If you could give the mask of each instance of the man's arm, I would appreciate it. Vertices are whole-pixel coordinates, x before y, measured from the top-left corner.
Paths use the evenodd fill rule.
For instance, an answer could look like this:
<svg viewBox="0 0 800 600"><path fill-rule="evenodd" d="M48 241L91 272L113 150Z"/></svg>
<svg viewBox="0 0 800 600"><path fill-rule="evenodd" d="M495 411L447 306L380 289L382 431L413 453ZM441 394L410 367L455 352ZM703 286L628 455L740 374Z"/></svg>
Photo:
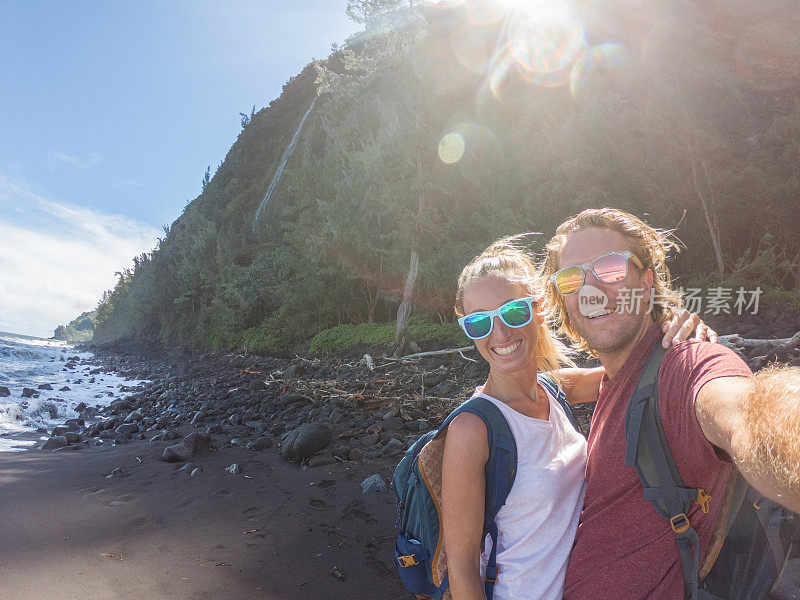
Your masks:
<svg viewBox="0 0 800 600"><path fill-rule="evenodd" d="M800 368L778 368L762 371L752 377L725 377L714 379L702 387L697 396L695 407L697 417L704 435L711 443L728 453L739 470L754 487L767 497L800 514Z"/></svg>

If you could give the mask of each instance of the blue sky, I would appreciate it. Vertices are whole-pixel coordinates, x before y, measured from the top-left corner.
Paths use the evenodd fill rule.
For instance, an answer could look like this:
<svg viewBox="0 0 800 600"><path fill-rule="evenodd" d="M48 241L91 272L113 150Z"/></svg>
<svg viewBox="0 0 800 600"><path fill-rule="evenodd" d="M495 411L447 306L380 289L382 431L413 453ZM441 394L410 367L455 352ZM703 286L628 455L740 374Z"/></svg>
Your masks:
<svg viewBox="0 0 800 600"><path fill-rule="evenodd" d="M0 0L0 210L0 330L48 337L56 326L95 306L104 290L114 286L116 272L130 265L132 256L152 248L163 224L172 223L187 202L199 194L206 166L214 172L241 130L239 113L261 108L279 95L284 82L314 58L327 57L333 42L340 43L361 27L345 17L346 0L305 0L297 2L227 0L223 2L174 0L117 2Z"/></svg>

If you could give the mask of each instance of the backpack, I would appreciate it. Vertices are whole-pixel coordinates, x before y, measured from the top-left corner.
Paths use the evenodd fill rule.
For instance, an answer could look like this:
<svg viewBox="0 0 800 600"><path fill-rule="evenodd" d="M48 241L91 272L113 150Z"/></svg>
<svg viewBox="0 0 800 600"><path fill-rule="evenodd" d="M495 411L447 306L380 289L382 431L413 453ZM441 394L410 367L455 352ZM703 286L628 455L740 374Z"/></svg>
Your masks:
<svg viewBox="0 0 800 600"><path fill-rule="evenodd" d="M493 542L486 569L484 589L487 600L492 600L494 585L497 579L496 550L498 533L495 517L505 502L513 484L517 465L517 452L514 437L502 412L489 400L480 396L474 396L452 411L439 428L422 435L405 453L394 473L392 484L397 500L399 534L396 541L395 560L402 582L412 593L440 600L449 590L446 555L442 538L441 519L441 469L447 427L457 415L466 412L474 414L483 420L488 431L489 458L485 466L486 484L484 527L483 538L488 534ZM538 381L558 402L575 428L581 431L563 392L556 382L546 375L538 375Z"/></svg>
<svg viewBox="0 0 800 600"><path fill-rule="evenodd" d="M800 598L800 529L797 516L762 495L735 470L731 477L723 500L723 508L703 564L699 560L699 538L687 516L692 503L699 504L704 514L708 512L711 498L702 488L688 488L684 486L666 440L658 406L658 371L666 350L658 343L650 356L629 402L625 419L626 465L634 467L643 486L643 498L651 502L658 515L669 521L675 536L683 570L685 600L759 600L769 598L784 600Z"/></svg>

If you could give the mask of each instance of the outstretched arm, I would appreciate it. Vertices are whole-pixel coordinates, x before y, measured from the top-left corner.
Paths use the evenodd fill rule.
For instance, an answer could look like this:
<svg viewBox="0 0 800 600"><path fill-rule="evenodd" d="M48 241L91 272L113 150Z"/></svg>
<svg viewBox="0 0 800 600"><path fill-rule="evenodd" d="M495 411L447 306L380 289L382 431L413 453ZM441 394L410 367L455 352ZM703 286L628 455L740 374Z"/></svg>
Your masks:
<svg viewBox="0 0 800 600"><path fill-rule="evenodd" d="M759 372L751 378L739 377L725 377L712 380L702 387L696 398L695 411L704 435L711 443L727 452L746 479L762 494L795 512L800 512L800 368L776 368Z"/></svg>
<svg viewBox="0 0 800 600"><path fill-rule="evenodd" d="M569 403L574 404L589 402L593 402L597 400L600 382L605 371L602 366L595 368L565 368L557 371ZM666 348L691 338L716 342L718 337L716 331L708 327L697 314L681 309L673 314L672 318L662 326L662 330L665 334L662 343Z"/></svg>

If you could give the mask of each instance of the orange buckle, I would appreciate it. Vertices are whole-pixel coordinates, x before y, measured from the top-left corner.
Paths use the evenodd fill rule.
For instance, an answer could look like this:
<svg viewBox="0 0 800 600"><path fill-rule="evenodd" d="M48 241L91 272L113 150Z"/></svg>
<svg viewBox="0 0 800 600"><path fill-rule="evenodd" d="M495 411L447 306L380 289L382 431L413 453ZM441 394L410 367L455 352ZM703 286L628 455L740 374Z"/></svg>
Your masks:
<svg viewBox="0 0 800 600"><path fill-rule="evenodd" d="M702 488L698 488L698 496L695 502L700 505L701 509L704 514L709 512L709 505L711 498L711 496L705 492Z"/></svg>
<svg viewBox="0 0 800 600"><path fill-rule="evenodd" d="M492 585L496 585L498 576L499 576L499 569L497 569L497 575L493 578L486 578L485 581L494 584Z"/></svg>
<svg viewBox="0 0 800 600"><path fill-rule="evenodd" d="M670 519L670 523L674 532L678 534L681 534L685 532L690 528L690 524L687 517L684 512L679 514L675 516ZM678 525L675 521L683 518L683 523Z"/></svg>
<svg viewBox="0 0 800 600"><path fill-rule="evenodd" d="M401 567L409 567L414 566L419 564L415 559L415 555L407 555L403 556L399 556L397 559L398 563Z"/></svg>
<svg viewBox="0 0 800 600"><path fill-rule="evenodd" d="M761 510L761 505L760 507L757 503L753 503L754 508L757 510Z"/></svg>

